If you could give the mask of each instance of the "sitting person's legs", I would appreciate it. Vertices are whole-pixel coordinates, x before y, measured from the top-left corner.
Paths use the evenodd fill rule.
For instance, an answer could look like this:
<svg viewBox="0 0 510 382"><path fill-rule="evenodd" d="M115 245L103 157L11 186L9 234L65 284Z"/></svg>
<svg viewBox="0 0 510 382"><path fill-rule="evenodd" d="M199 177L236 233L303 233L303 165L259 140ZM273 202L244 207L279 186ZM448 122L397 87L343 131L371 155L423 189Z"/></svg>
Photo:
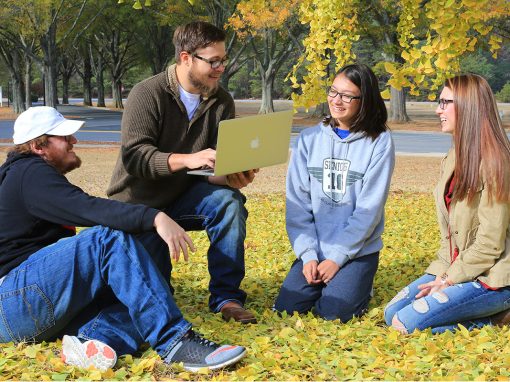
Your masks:
<svg viewBox="0 0 510 382"><path fill-rule="evenodd" d="M425 274L408 285L398 292L386 306L384 310L384 315L385 321L388 326L392 326L392 320L395 314L401 309L415 301L415 297L420 291L417 286L423 284L433 281L435 278L435 276L429 274Z"/></svg>
<svg viewBox="0 0 510 382"><path fill-rule="evenodd" d="M433 333L441 333L447 330L455 331L460 323L469 330L493 324L491 316L509 308L510 288L503 288L496 290L485 289L479 282L469 282L453 285L441 291L418 299L413 298L419 292L418 285L435 279L434 275L426 275L409 285L408 296L394 303L390 302L386 308L385 317L386 322L403 333L412 333L415 329L423 330L431 327Z"/></svg>
<svg viewBox="0 0 510 382"><path fill-rule="evenodd" d="M11 297L3 302L5 320L0 321L0 338L1 342L39 341L53 338L95 299L106 291L111 290L120 303L94 318L89 332L82 328L85 336L94 336L95 340L108 344L112 341L122 348L121 342L128 344L125 349L133 350L140 341L149 342L166 362L182 362L190 371L201 367L218 368L237 361L245 354L244 348L232 347L216 352L219 346L206 344L190 330L191 326L182 316L172 297L167 283L142 245L130 235L103 227L93 227L74 237L64 239L37 252L3 278L0 287L0 293L10 292ZM200 355L191 359L190 354Z"/></svg>
<svg viewBox="0 0 510 382"><path fill-rule="evenodd" d="M275 310L291 314L295 311L299 313L305 313L313 309L314 313L328 320L339 319L344 322L362 314L370 301L374 277L377 270L379 255L376 253L351 260L344 265L327 285L323 283L312 285L307 282L302 272L303 265L301 260L296 260L283 283L275 303Z"/></svg>
<svg viewBox="0 0 510 382"><path fill-rule="evenodd" d="M360 316L365 312L371 298L373 282L378 266L379 257L378 253L368 255L359 257L347 262L336 274L323 290L320 299L316 302L314 310L320 316L328 320L339 319L343 322L347 322L354 317Z"/></svg>
<svg viewBox="0 0 510 382"><path fill-rule="evenodd" d="M310 311L314 306L317 300L320 298L324 284L309 284L303 274L303 263L300 259L296 259L292 265L281 287L275 302L274 309L279 312L286 312L291 315L293 312L297 312L301 314Z"/></svg>
<svg viewBox="0 0 510 382"><path fill-rule="evenodd" d="M210 246L208 252L208 267L211 278L209 286L210 294L209 307L214 312L219 312L222 306L232 300L242 306L246 299L246 293L239 288L245 274L244 251L244 242L246 234L246 222L248 213L244 205L246 199L238 190L222 186L213 185L202 181L192 186L189 191L179 198L172 207L166 210L170 217L186 230L206 230L210 241Z"/></svg>

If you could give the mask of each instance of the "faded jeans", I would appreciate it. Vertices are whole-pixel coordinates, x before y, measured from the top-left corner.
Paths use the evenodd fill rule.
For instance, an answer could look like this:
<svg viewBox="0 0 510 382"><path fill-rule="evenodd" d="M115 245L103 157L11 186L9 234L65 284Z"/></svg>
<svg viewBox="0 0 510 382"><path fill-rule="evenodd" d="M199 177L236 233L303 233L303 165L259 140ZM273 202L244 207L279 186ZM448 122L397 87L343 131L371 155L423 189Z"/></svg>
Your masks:
<svg viewBox="0 0 510 382"><path fill-rule="evenodd" d="M77 335L84 339L92 338L107 343L119 354L134 353L143 342L148 342L164 358L191 326L183 317L174 300L167 281L162 275L155 262L138 240L126 233L99 226L88 229L73 237L63 239L36 252L0 280L0 343L11 342L52 340L64 334Z"/></svg>
<svg viewBox="0 0 510 382"><path fill-rule="evenodd" d="M245 275L244 242L246 235L246 222L248 213L244 205L246 200L242 193L235 189L211 184L205 181L198 181L186 192L170 206L163 210L186 231L205 230L210 241L210 246L207 253L208 269L210 276L209 289L210 293L209 306L211 311L218 312L225 303L233 301L243 305L246 299L246 293L240 289L240 285ZM169 257L168 247L159 237L156 233L146 233L137 236L151 254L155 254L159 258ZM164 274L165 278L169 280L169 275Z"/></svg>
<svg viewBox="0 0 510 382"><path fill-rule="evenodd" d="M501 288L495 291L484 288L478 281L460 283L446 288L442 291L418 299L414 298L419 292L418 285L435 280L436 276L429 274L425 274L400 291L387 305L384 313L386 324L391 326L393 317L396 316L406 329L408 333L412 333L415 329L423 330L427 328L432 328L432 333L441 333L447 330L454 331L458 328L458 324L461 324L469 330L492 324L489 316L510 308L510 287Z"/></svg>

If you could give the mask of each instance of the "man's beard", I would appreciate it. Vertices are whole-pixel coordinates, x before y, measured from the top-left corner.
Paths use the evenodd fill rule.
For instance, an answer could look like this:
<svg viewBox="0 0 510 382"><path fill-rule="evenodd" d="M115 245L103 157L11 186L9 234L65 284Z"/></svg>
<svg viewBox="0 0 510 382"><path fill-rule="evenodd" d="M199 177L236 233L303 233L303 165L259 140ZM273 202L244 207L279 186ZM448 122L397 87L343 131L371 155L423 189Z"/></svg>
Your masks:
<svg viewBox="0 0 510 382"><path fill-rule="evenodd" d="M191 69L188 73L188 79L193 86L201 92L201 94L209 95L213 93L217 90L219 84L218 82L212 87L206 84L197 77L195 75Z"/></svg>
<svg viewBox="0 0 510 382"><path fill-rule="evenodd" d="M81 158L75 155L74 160L73 160L69 162L64 162L59 160L57 161L51 160L50 158L46 158L46 161L54 167L56 168L59 173L63 175L70 172L75 169L79 168L81 166L82 162Z"/></svg>

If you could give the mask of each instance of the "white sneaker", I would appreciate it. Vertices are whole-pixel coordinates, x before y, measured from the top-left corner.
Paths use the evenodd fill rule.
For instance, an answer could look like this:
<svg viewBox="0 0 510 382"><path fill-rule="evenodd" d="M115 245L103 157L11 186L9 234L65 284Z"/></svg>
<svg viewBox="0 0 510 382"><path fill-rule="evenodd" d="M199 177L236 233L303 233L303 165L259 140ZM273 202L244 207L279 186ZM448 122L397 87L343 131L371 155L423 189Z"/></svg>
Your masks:
<svg viewBox="0 0 510 382"><path fill-rule="evenodd" d="M99 370L104 371L114 366L117 360L116 352L109 345L97 340L89 340L82 342L78 337L64 335L62 342L62 347L61 358L64 363L85 368L92 366Z"/></svg>

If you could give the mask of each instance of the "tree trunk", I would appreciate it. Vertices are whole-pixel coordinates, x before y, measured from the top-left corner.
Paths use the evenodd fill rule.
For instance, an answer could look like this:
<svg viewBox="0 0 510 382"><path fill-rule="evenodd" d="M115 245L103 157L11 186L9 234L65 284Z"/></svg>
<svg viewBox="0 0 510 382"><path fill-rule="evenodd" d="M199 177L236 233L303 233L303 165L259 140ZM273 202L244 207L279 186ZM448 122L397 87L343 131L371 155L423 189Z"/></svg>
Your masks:
<svg viewBox="0 0 510 382"><path fill-rule="evenodd" d="M64 73L62 77L63 94L62 95L62 103L65 105L69 104L69 79L65 73Z"/></svg>
<svg viewBox="0 0 510 382"><path fill-rule="evenodd" d="M18 75L14 75L11 71L10 76L10 80L12 88L12 104L14 113L19 114L26 110L23 98L24 98L23 93L23 85Z"/></svg>
<svg viewBox="0 0 510 382"><path fill-rule="evenodd" d="M120 79L115 79L113 80L112 81L112 89L114 105L115 108L123 109L122 96L122 83Z"/></svg>
<svg viewBox="0 0 510 382"><path fill-rule="evenodd" d="M266 114L274 112L273 96L274 80L274 76L271 78L265 78L261 76L262 82L262 98L261 105L259 110L259 114Z"/></svg>
<svg viewBox="0 0 510 382"><path fill-rule="evenodd" d="M57 57L56 34L56 24L51 24L47 33L40 38L40 43L44 56L43 62L45 79L45 100L47 106L56 107L58 103L57 88Z"/></svg>
<svg viewBox="0 0 510 382"><path fill-rule="evenodd" d="M274 112L273 96L274 82L276 73L273 69L273 65L271 62L268 66L268 70L264 70L260 62L257 61L258 66L261 80L262 96L261 104L258 114L266 114Z"/></svg>
<svg viewBox="0 0 510 382"><path fill-rule="evenodd" d="M32 81L31 72L32 64L30 59L27 54L26 56L25 54L25 105L26 109L30 108L32 105L32 98L31 89Z"/></svg>
<svg viewBox="0 0 510 382"><path fill-rule="evenodd" d="M97 97L98 97L97 104L98 107L106 107L105 102L104 76L103 75L104 68L102 56L100 54L98 58L98 59L96 75Z"/></svg>
<svg viewBox="0 0 510 382"><path fill-rule="evenodd" d="M316 117L323 118L328 115L330 114L329 108L327 102L324 102L317 105L316 106L314 111L311 116L312 117Z"/></svg>
<svg viewBox="0 0 510 382"><path fill-rule="evenodd" d="M402 88L400 91L392 87L391 87L390 91L391 91L389 120L393 122L402 123L409 122L410 120L407 114L406 109L406 103L405 90Z"/></svg>
<svg viewBox="0 0 510 382"><path fill-rule="evenodd" d="M92 73L90 59L89 55L85 54L83 57L83 99L84 99L83 104L86 106L92 106L92 88L91 83Z"/></svg>

